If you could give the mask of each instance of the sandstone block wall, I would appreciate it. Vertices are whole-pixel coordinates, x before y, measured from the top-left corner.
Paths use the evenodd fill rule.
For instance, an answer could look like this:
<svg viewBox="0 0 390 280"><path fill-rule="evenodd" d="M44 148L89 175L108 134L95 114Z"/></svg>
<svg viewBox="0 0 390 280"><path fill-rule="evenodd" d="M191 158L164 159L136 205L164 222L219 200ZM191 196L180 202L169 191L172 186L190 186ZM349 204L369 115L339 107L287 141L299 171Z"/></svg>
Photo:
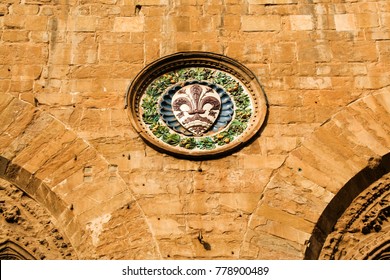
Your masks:
<svg viewBox="0 0 390 280"><path fill-rule="evenodd" d="M379 160L390 151L389 131L390 93L390 2L385 0L99 0L3 0L0 4L0 174L3 179L15 184L51 212L52 219L70 240L78 258L218 259L261 258L302 259L315 225L324 209L345 183L374 159ZM263 86L268 102L268 116L259 136L240 151L218 160L198 161L180 160L156 151L144 143L131 126L125 108L126 89L141 69L160 57L180 51L203 51L226 55L250 68ZM14 164L26 176L22 178L10 173ZM43 183L45 191L33 189L32 179ZM198 239L200 233L212 249L205 248Z"/></svg>

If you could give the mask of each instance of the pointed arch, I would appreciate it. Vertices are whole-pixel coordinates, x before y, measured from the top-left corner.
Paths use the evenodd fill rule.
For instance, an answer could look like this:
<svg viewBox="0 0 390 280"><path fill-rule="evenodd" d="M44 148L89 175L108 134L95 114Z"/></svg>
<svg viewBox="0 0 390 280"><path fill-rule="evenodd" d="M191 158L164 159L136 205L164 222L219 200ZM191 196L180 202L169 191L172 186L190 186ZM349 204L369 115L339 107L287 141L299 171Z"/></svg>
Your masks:
<svg viewBox="0 0 390 280"><path fill-rule="evenodd" d="M127 186L117 171L113 172L110 164L95 148L60 121L51 115L39 109L8 94L3 94L0 100L0 163L0 177L14 184L48 210L58 222L61 228L66 234L77 252L79 258L94 259L104 257L105 246L109 248L114 242L118 243L117 237L109 234L104 234L104 239L99 238L100 234L109 231L106 226L128 234L121 236L123 244L139 239L137 231L129 232L122 220L122 216L114 214L129 205L130 216L134 218L132 226L142 231L143 236L142 240L137 242L139 248L143 248L149 258L160 258L158 247L144 214ZM130 258L134 252L128 251L119 258ZM115 177L115 185L109 182Z"/></svg>
<svg viewBox="0 0 390 280"><path fill-rule="evenodd" d="M3 260L33 260L35 259L32 254L31 254L20 245L15 242L8 240L6 240L0 244L0 259Z"/></svg>

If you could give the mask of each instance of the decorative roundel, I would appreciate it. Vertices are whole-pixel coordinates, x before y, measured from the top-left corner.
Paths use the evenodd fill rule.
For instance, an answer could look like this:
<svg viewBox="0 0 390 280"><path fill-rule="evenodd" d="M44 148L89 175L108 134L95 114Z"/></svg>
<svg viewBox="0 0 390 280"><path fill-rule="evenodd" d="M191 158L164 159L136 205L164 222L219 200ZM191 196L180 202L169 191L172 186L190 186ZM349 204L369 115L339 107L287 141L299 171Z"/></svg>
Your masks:
<svg viewBox="0 0 390 280"><path fill-rule="evenodd" d="M265 97L260 85L251 71L237 62L224 56L208 53L180 53L165 57L147 66L135 79L130 86L126 98L130 119L134 127L144 140L159 150L176 156L201 159L225 154L240 147L257 133L264 121L267 109Z"/></svg>

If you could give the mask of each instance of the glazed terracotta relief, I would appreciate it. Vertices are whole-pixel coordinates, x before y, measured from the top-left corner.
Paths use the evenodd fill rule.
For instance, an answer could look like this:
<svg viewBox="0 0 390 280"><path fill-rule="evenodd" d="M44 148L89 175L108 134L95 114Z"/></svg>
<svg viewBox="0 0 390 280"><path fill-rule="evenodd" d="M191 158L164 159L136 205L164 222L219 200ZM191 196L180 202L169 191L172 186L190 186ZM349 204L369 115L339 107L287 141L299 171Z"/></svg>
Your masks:
<svg viewBox="0 0 390 280"><path fill-rule="evenodd" d="M152 79L142 79L143 85L130 87L129 104L131 109L134 126L145 140L154 146L170 153L192 157L198 157L208 155L217 155L241 144L255 133L262 123L265 113L265 101L262 91L260 97L253 93L253 89L248 81L242 81L232 74L225 70L219 69L218 64L202 63L198 62L189 67L175 67L171 70L157 71L158 75ZM134 95L134 89L140 90ZM259 112L260 107L263 111Z"/></svg>

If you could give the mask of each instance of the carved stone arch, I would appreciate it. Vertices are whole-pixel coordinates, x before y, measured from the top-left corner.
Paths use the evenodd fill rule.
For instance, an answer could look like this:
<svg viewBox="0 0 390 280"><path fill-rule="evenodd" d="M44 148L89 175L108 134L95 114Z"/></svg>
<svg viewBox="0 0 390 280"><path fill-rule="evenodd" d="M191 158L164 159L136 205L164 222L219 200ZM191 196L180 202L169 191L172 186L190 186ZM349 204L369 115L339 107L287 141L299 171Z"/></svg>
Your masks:
<svg viewBox="0 0 390 280"><path fill-rule="evenodd" d="M61 228L57 221L44 207L18 188L15 184L0 178L0 259L74 259L78 258L76 252Z"/></svg>
<svg viewBox="0 0 390 280"><path fill-rule="evenodd" d="M289 154L284 163L273 175L264 192L263 196L251 217L239 257L248 258L273 259L304 259L314 259L318 257L323 242L337 220L355 198L367 187L389 172L390 134L390 94L386 90L370 94L352 103L337 113L321 126L297 148ZM386 255L387 249L379 251ZM390 202L383 201L387 206Z"/></svg>
<svg viewBox="0 0 390 280"><path fill-rule="evenodd" d="M390 260L390 241L387 241L382 243L373 250L368 254L366 259L383 260ZM386 230L389 231L389 229Z"/></svg>
<svg viewBox="0 0 390 280"><path fill-rule="evenodd" d="M160 258L159 248L149 224L141 208L118 171L117 166L113 165L89 143L75 132L53 116L39 109L8 94L3 94L0 101L0 177L4 179L24 192L49 212L57 221L59 230L65 233L77 254L71 256L75 258L88 259L111 258L119 259L146 258L153 259ZM129 223L123 223L123 217L133 218ZM133 249L129 250L123 250L130 244ZM114 230L118 234L111 234Z"/></svg>
<svg viewBox="0 0 390 280"><path fill-rule="evenodd" d="M33 260L36 258L26 250L20 245L19 245L15 242L8 240L6 240L0 244L0 259L3 260Z"/></svg>
<svg viewBox="0 0 390 280"><path fill-rule="evenodd" d="M389 249L382 245L390 242L390 225L386 222L390 216L390 153L382 157L383 158L376 165L367 167L353 177L335 196L330 202L320 217L314 229L305 254L305 259L356 259L379 258L381 254Z"/></svg>

